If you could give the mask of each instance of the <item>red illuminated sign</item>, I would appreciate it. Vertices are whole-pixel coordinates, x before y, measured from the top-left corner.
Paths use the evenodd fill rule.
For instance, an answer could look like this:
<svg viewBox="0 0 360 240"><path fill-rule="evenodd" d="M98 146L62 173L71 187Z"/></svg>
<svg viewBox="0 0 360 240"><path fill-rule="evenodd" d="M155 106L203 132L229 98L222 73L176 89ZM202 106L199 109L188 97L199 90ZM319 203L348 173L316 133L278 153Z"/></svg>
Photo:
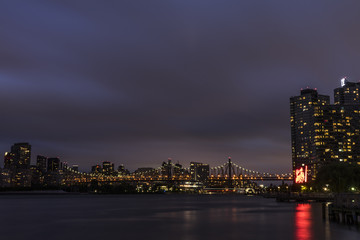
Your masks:
<svg viewBox="0 0 360 240"><path fill-rule="evenodd" d="M295 170L295 183L306 183L307 181L307 166L305 166Z"/></svg>

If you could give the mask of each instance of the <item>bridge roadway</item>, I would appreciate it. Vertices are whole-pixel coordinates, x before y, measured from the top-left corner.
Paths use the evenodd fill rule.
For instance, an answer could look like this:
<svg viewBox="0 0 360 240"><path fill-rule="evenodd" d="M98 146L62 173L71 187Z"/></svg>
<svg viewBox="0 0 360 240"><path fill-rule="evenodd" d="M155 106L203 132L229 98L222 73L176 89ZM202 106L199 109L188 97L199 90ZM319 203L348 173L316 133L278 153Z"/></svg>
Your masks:
<svg viewBox="0 0 360 240"><path fill-rule="evenodd" d="M89 183L95 180L96 181L104 183L131 182L183 182L194 181L189 177L174 177L170 178L166 177L137 177L133 176L117 177L96 177L85 177L73 178L73 182ZM210 182L217 181L215 182L222 181L260 181L293 181L293 177L270 176L255 177L255 176L241 176L239 177L234 177L230 179L227 177L208 177Z"/></svg>

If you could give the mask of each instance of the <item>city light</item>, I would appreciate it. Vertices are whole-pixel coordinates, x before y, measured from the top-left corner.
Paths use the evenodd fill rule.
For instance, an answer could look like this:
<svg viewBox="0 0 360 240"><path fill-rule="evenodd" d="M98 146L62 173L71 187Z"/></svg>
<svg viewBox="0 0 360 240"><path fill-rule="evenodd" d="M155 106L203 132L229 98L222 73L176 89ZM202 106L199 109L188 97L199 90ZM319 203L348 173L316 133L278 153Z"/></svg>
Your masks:
<svg viewBox="0 0 360 240"><path fill-rule="evenodd" d="M307 181L307 166L305 166L295 170L295 183L301 184L302 183L306 183Z"/></svg>
<svg viewBox="0 0 360 240"><path fill-rule="evenodd" d="M346 82L346 77L345 77L341 79L341 87L344 87Z"/></svg>

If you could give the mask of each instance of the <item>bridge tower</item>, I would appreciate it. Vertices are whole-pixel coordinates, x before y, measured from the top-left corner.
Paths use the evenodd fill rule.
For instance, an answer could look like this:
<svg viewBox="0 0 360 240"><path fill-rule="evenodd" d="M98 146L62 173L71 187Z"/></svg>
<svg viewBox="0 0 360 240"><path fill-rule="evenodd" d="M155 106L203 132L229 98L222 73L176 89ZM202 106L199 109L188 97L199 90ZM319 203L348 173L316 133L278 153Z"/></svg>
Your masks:
<svg viewBox="0 0 360 240"><path fill-rule="evenodd" d="M231 171L232 167L231 157L229 155L228 162L228 175L229 173L228 178L228 184L231 189L232 186L232 175Z"/></svg>
<svg viewBox="0 0 360 240"><path fill-rule="evenodd" d="M172 159L170 158L168 158L167 169L168 181L170 181L172 177L172 162L171 164Z"/></svg>

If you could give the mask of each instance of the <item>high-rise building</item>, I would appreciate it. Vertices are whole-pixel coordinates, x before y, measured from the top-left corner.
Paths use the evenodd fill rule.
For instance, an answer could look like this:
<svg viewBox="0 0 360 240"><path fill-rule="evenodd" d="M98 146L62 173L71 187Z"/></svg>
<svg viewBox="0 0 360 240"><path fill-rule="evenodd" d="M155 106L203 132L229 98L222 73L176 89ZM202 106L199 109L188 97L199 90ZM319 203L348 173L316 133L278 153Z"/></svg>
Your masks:
<svg viewBox="0 0 360 240"><path fill-rule="evenodd" d="M18 170L16 170L12 172L13 174L11 178L12 186L15 187L30 187L31 185L31 181L32 173L30 169L16 169ZM30 166L28 167L30 168Z"/></svg>
<svg viewBox="0 0 360 240"><path fill-rule="evenodd" d="M163 162L161 168L161 175L164 177L166 177L170 179L172 177L173 173L172 168L173 170L172 165L172 161L170 157L167 162Z"/></svg>
<svg viewBox="0 0 360 240"><path fill-rule="evenodd" d="M10 152L5 153L4 160L4 165L6 176L9 176L9 180L8 182L10 186L15 187L27 187L31 186L31 172L30 168L31 154L31 146L27 143L15 143L11 148Z"/></svg>
<svg viewBox="0 0 360 240"><path fill-rule="evenodd" d="M177 163L176 163L173 168L173 174L175 177L179 177L185 174L183 173L185 172L181 164Z"/></svg>
<svg viewBox="0 0 360 240"><path fill-rule="evenodd" d="M323 110L322 106L326 106L330 104L330 97L325 95L319 95L316 89L306 89L301 91L300 96L290 97L291 129L292 154L294 174L295 176L295 169L307 165L309 175L315 176L315 173L320 156L323 152L323 146L315 143L320 139L316 136L324 132L322 131L323 125Z"/></svg>
<svg viewBox="0 0 360 240"><path fill-rule="evenodd" d="M104 174L109 175L113 174L114 172L114 163L108 162L109 161L104 161L102 165L103 165L102 169Z"/></svg>
<svg viewBox="0 0 360 240"><path fill-rule="evenodd" d="M332 132L329 148L324 150L330 152L329 156L332 161L348 162L360 164L360 104L356 105L331 105L326 108L326 119L330 132Z"/></svg>
<svg viewBox="0 0 360 240"><path fill-rule="evenodd" d="M4 168L7 169L15 168L14 156L13 153L9 152L5 152L4 159Z"/></svg>
<svg viewBox="0 0 360 240"><path fill-rule="evenodd" d="M31 147L32 146L27 143L16 143L11 147L11 151L10 153L6 153L4 159L4 164L5 168L20 169L29 169L30 165L31 157Z"/></svg>
<svg viewBox="0 0 360 240"><path fill-rule="evenodd" d="M54 172L60 170L60 159L58 158L48 158L47 161L48 162L47 167L47 171L50 172Z"/></svg>
<svg viewBox="0 0 360 240"><path fill-rule="evenodd" d="M31 179L31 186L40 186L40 183L41 185L43 178L42 178L43 176L44 171L43 173L43 171L39 169L37 165L30 165Z"/></svg>
<svg viewBox="0 0 360 240"><path fill-rule="evenodd" d="M316 89L309 89L301 90L300 96L290 97L291 129L292 153L293 172L295 181L298 174L304 180L303 175L306 169L305 175L310 180L316 178L317 171L321 165L334 161L353 162L360 163L360 103L358 95L359 90L358 83L347 82L342 78L341 87L334 90L335 100L335 104L330 104L330 97L318 94Z"/></svg>
<svg viewBox="0 0 360 240"><path fill-rule="evenodd" d="M0 187L11 187L12 177L12 173L10 169L0 169Z"/></svg>
<svg viewBox="0 0 360 240"><path fill-rule="evenodd" d="M65 170L63 169L68 169L69 167L68 168L68 163L66 162L60 162L60 169Z"/></svg>
<svg viewBox="0 0 360 240"><path fill-rule="evenodd" d="M91 173L101 173L102 171L101 165L94 165L96 166L92 166L91 169Z"/></svg>
<svg viewBox="0 0 360 240"><path fill-rule="evenodd" d="M197 181L205 183L208 180L210 169L208 164L201 163L197 162L191 162L190 165L190 174L193 181Z"/></svg>
<svg viewBox="0 0 360 240"><path fill-rule="evenodd" d="M130 174L129 170L125 168L125 167L122 163L120 166L119 164L118 170L118 174L121 175L126 175Z"/></svg>
<svg viewBox="0 0 360 240"><path fill-rule="evenodd" d="M36 165L38 170L44 173L45 172L47 171L47 164L46 166L47 161L47 157L39 155L38 154L37 159Z"/></svg>
<svg viewBox="0 0 360 240"><path fill-rule="evenodd" d="M341 79L341 87L335 89L334 92L334 104L337 105L356 105L360 104L360 82L356 83L350 82L348 82L346 78L342 78L344 79Z"/></svg>

